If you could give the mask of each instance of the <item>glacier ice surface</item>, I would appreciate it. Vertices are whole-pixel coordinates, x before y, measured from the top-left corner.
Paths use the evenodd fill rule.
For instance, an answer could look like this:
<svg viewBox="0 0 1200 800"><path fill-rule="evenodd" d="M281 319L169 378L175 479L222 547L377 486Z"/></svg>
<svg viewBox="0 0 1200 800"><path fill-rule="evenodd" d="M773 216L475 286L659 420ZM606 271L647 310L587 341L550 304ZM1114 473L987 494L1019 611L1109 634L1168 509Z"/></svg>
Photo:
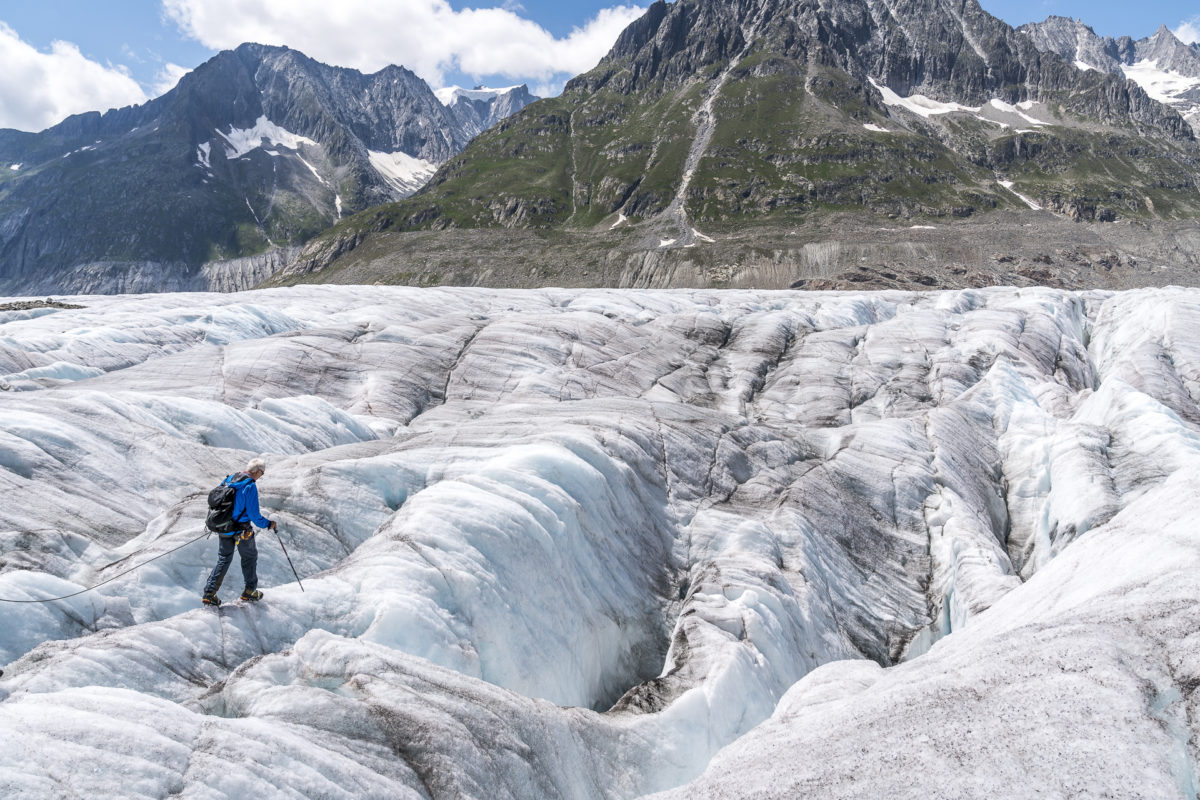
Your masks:
<svg viewBox="0 0 1200 800"><path fill-rule="evenodd" d="M6 606L0 642L0 794L7 796L634 797L796 797L1194 796L1200 664L1200 541L1200 292L1178 289L1073 293L1037 288L924 293L521 291L322 286L249 292L69 298L85 308L0 312L0 598L67 600ZM216 547L202 537L206 489L255 454L268 458L261 498L305 584L299 588L272 533L260 533L262 603L205 608L197 600ZM236 564L225 581L228 600L240 589Z"/></svg>

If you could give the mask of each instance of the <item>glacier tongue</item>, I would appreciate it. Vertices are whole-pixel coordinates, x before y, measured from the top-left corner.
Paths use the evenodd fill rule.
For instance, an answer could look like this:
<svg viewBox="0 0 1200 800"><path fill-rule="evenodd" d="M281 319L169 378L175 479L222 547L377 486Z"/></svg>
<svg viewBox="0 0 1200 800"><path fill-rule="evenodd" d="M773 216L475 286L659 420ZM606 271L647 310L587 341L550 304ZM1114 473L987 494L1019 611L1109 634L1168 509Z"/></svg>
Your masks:
<svg viewBox="0 0 1200 800"><path fill-rule="evenodd" d="M1116 294L1004 289L939 293L512 291L326 286L240 293L74 298L84 309L0 311L0 489L9 500L0 510L0 597L27 600L99 588L62 601L9 607L0 634L0 783L5 795L436 797L766 797L1071 795L1168 796L1193 788L1200 550L1190 528L1200 511L1200 292L1172 289ZM198 608L199 587L216 554L202 536L205 491L255 453L269 459L259 490L303 579L301 592L271 534L259 535L263 604ZM240 589L235 565L223 593Z"/></svg>

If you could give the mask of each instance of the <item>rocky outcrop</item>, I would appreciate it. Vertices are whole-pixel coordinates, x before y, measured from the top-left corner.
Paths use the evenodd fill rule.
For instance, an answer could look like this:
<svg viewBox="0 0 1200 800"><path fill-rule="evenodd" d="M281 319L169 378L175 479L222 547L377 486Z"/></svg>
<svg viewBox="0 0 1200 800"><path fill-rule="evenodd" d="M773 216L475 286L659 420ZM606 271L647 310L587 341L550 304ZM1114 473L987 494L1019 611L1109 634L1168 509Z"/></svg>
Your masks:
<svg viewBox="0 0 1200 800"><path fill-rule="evenodd" d="M275 278L280 281L293 281L299 277L326 269L341 256L355 249L365 239L365 233L359 231L338 233L339 235L322 237L303 248L275 270Z"/></svg>

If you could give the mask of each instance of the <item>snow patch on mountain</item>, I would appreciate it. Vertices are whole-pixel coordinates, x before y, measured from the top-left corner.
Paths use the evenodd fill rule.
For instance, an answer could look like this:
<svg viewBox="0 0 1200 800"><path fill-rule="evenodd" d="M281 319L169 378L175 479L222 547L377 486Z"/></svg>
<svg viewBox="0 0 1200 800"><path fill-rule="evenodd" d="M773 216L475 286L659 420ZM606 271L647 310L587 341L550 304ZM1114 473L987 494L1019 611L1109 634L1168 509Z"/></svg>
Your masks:
<svg viewBox="0 0 1200 800"><path fill-rule="evenodd" d="M881 93L885 105L903 109L927 119L933 116L954 113L963 113L972 115L977 119L1007 128L1026 124L1040 127L1051 123L1033 116L1029 112L1039 108L1038 104L1028 101L1013 105L996 98L981 106L966 106L958 103L937 101L920 94L914 94L907 97L902 97L892 89L871 79L870 83ZM863 126L871 129L869 124Z"/></svg>
<svg viewBox="0 0 1200 800"><path fill-rule="evenodd" d="M999 180L998 183L1020 199L1030 208L1034 210L1040 210L1043 208L1032 199L1014 189L1015 183L1010 180Z"/></svg>
<svg viewBox="0 0 1200 800"><path fill-rule="evenodd" d="M1038 104L1032 101L1024 101L1015 105L1004 102L994 98L986 105L995 110L1004 114L1014 115L1024 122L1034 126L1043 126L1051 123L1049 123L1029 115L1027 112L1035 108Z"/></svg>
<svg viewBox="0 0 1200 800"><path fill-rule="evenodd" d="M368 151L370 164L385 181L402 196L411 195L425 185L437 170L436 164L417 158L400 151L391 153Z"/></svg>
<svg viewBox="0 0 1200 800"><path fill-rule="evenodd" d="M63 158L67 158L73 155L94 150L101 143L98 141L93 144L83 146L64 154Z"/></svg>
<svg viewBox="0 0 1200 800"><path fill-rule="evenodd" d="M315 166L298 154L296 154L296 158L309 170L320 184L333 190L334 188L327 179L322 176ZM343 216L343 202L340 194L334 190L335 219L341 219Z"/></svg>
<svg viewBox="0 0 1200 800"><path fill-rule="evenodd" d="M916 94L906 97L902 97L892 89L871 79L871 83L881 94L886 105L899 107L925 118L935 115L956 112L978 112L979 108L968 107L955 103L946 103L934 100L920 94Z"/></svg>
<svg viewBox="0 0 1200 800"><path fill-rule="evenodd" d="M9 169L13 171L17 171L21 168L22 164L20 163L14 163L9 166Z"/></svg>
<svg viewBox="0 0 1200 800"><path fill-rule="evenodd" d="M298 160L305 166L322 185L329 186L328 182L318 171L312 164L302 157L297 156Z"/></svg>
<svg viewBox="0 0 1200 800"><path fill-rule="evenodd" d="M264 140L270 145L284 147L296 151L303 145L317 146L316 142L309 138L292 133L270 121L265 115L259 117L252 128L241 129L231 126L228 134L219 130L215 131L227 142L226 159L231 160L239 158L262 146Z"/></svg>

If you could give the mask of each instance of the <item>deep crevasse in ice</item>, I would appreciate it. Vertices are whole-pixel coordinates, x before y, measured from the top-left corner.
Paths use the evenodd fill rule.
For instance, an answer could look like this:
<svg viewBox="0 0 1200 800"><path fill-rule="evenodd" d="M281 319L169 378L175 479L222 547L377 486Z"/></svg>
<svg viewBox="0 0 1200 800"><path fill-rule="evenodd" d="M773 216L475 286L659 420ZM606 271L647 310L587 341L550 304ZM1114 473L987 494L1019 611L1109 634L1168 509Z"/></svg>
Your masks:
<svg viewBox="0 0 1200 800"><path fill-rule="evenodd" d="M1186 790L1195 761L1189 723L1198 654L1190 634L1197 556L1186 522L1197 514L1200 293L1181 290L1074 294L1043 289L908 293L513 291L314 287L235 294L79 298L86 309L0 313L0 487L9 500L0 511L0 597L59 596L99 582L202 534L203 492L255 453L270 461L260 491L305 582L301 592L270 533L259 538L265 603L216 611L196 606L215 545L195 542L95 591L52 604L7 606L0 642L0 785L6 796L298 793L307 796L634 797L691 782L678 796L844 796L849 789L922 797L1127 786L1136 766L1138 791ZM1111 731L1103 745L1085 747L1084 718ZM976 783L954 770L964 760L987 765ZM1109 756L1127 745L1142 754L1137 765ZM226 581L226 599L241 587L236 563ZM1058 730L1056 750L1032 730ZM84 774L66 768L81 757L96 767Z"/></svg>

